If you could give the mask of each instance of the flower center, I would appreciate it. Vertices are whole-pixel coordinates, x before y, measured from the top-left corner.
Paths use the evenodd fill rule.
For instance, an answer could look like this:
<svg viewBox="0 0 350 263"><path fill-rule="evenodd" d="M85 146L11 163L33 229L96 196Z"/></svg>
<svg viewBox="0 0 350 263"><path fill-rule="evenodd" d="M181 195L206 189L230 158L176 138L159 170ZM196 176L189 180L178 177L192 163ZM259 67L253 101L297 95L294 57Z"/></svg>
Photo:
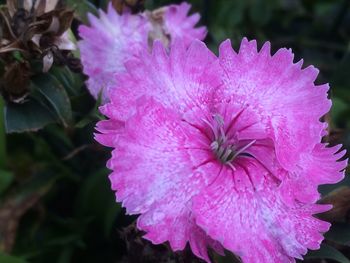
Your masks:
<svg viewBox="0 0 350 263"><path fill-rule="evenodd" d="M217 158L219 160L223 163L227 163L233 161L235 157L235 153L236 153L233 145L229 145L225 146L225 141L223 138L219 138L219 139L212 142L210 146L213 152Z"/></svg>
<svg viewBox="0 0 350 263"><path fill-rule="evenodd" d="M224 122L223 118L219 114L215 114L213 117L213 121L212 123L204 119L203 120L209 127L213 134L213 139L210 145L210 147L213 153L220 162L226 165L229 165L233 170L234 168L232 162L239 156L246 155L245 151L257 141L255 140L251 141L242 147L237 146L238 142L232 138L228 138L227 133L229 131L225 131Z"/></svg>

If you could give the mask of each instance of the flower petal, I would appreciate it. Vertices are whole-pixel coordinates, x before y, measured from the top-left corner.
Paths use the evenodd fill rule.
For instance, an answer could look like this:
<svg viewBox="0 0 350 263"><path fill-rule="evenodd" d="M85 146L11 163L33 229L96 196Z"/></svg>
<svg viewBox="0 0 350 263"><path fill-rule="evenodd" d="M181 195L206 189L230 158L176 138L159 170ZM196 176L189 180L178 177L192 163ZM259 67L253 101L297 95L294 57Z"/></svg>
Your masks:
<svg viewBox="0 0 350 263"><path fill-rule="evenodd" d="M246 162L244 170L239 165L233 173L227 170L219 175L218 179L193 199L193 211L197 224L204 229L209 236L218 241L226 248L240 256L245 263L256 262L295 262L294 257L301 258L307 252L307 248L318 249L323 237L320 232L328 231L330 224L315 218L311 215L323 210L322 205L296 203L293 207L288 206L283 202L278 185L267 177L262 188L254 190L250 187L242 187L242 182L238 182L236 178L258 178L267 171L257 163L253 166L248 166ZM324 208L329 209L329 205Z"/></svg>
<svg viewBox="0 0 350 263"><path fill-rule="evenodd" d="M115 143L113 142L118 139L119 135L123 131L124 127L124 122L117 121L113 120L104 120L99 122L98 122L96 126L96 130L99 132L94 134L96 140L103 145L110 147L113 147Z"/></svg>
<svg viewBox="0 0 350 263"><path fill-rule="evenodd" d="M343 179L348 160L338 160L344 157L345 151L338 152L341 145L333 147L327 147L323 144L317 144L314 148L311 154L302 154L300 163L298 165L298 169L291 173L289 175L283 182L282 186L283 190L282 192L285 197L288 195L295 197L298 201L314 203L321 197L318 191L318 186L324 184L335 184Z"/></svg>
<svg viewBox="0 0 350 263"><path fill-rule="evenodd" d="M282 168L276 157L273 142L270 140L259 140L246 151L251 155L273 175L278 180L281 182L281 192L285 202L292 205L297 201L295 200L306 203L315 203L320 197L318 190L318 186L325 184L330 184L340 182L344 177L344 169L347 165L347 160L338 161L344 156L344 151L337 153L341 147L341 145L333 147L326 147L326 145L321 143L316 145L311 153L303 153L295 170L289 171Z"/></svg>
<svg viewBox="0 0 350 263"><path fill-rule="evenodd" d="M187 48L194 39L203 40L207 33L206 27L202 27L194 28L201 16L197 13L190 15L192 16L187 16L190 9L191 5L185 2L184 2L179 5L170 5L166 7L164 18L164 24L165 32L170 35L172 41L176 39L182 41Z"/></svg>
<svg viewBox="0 0 350 263"><path fill-rule="evenodd" d="M161 42L157 41L154 44L152 55L145 51L138 59L134 59L126 63L127 73L117 75L118 86L111 93L111 103L102 108L102 112L110 118L121 120L127 120L135 111L136 101L145 94L152 97L166 106L170 106L180 112L184 112L186 109L211 101L212 97L212 92L221 84L218 61L215 55L203 43L196 39L187 50L181 42L176 42L168 55Z"/></svg>
<svg viewBox="0 0 350 263"><path fill-rule="evenodd" d="M79 33L82 39L78 44L80 49L82 62L84 66L84 73L88 75L89 79L87 85L90 92L96 99L99 95L103 89L103 102L109 101L108 96L108 90L116 84L114 74L125 71L124 62L128 59L138 54L141 49L147 46L147 33L150 26L145 18L140 15L134 15L127 13L120 15L115 11L111 4L106 13L100 10L100 19L90 14L89 18L91 26L90 27L83 25L79 27Z"/></svg>
<svg viewBox="0 0 350 263"><path fill-rule="evenodd" d="M197 255L208 261L204 247L211 246L215 248L215 242L209 238L193 223L192 214L190 208L191 198L207 185L213 176L219 172L219 167L205 162L210 154L197 149L187 149L183 145L190 145L191 136L198 132L187 124L181 121L177 113L164 107L152 99L144 99L140 101L137 108L137 113L126 122L124 131L115 144L116 148L107 166L114 171L110 176L112 187L116 192L117 201L121 202L129 214L141 214L136 225L147 233L145 237L156 244L168 241L174 250L182 250L188 241ZM204 165L206 170L211 168L212 174L203 174Z"/></svg>
<svg viewBox="0 0 350 263"><path fill-rule="evenodd" d="M243 39L238 54L233 50L229 41L222 43L220 47L220 62L223 69L223 78L224 84L218 94L218 98L231 98L244 104L248 104L266 119L266 123L271 130L270 137L275 141L277 156L283 167L287 169L295 168L299 160L301 152L310 152L320 140L325 126L319 120L330 108L331 103L327 98L328 85L315 86L314 82L319 71L311 66L301 70L302 61L295 64L293 62L293 53L287 49L280 49L271 57L270 52L270 42L266 43L258 53L256 42Z"/></svg>

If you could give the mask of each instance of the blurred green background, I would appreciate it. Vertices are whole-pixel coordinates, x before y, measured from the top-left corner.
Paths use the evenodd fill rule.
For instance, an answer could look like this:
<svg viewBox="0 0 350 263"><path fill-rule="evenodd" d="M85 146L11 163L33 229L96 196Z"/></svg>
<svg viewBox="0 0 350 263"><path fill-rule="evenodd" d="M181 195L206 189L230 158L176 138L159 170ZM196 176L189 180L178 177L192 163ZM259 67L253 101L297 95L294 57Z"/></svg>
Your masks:
<svg viewBox="0 0 350 263"><path fill-rule="evenodd" d="M107 176L109 172L104 166L110 155L110 150L99 145L93 140L94 125L101 117L98 112L98 104L89 94L84 85L85 77L62 66L54 66L47 75L42 74L32 79L32 85L39 89L44 86L58 86L61 91L52 103L55 113L48 117L46 107L27 105L20 109L12 109L11 127L25 132L4 134L3 124L0 128L0 252L0 263L16 263L31 262L36 263L105 262L202 262L193 257L189 251L173 254L166 245L153 246L140 238L141 234L136 231L134 225L135 218L126 216L124 211L115 201ZM200 24L208 26L209 33L205 42L216 54L220 41L230 38L237 49L242 38L257 39L260 48L265 41L271 41L273 52L282 47L292 48L295 54L295 62L303 57L305 66L312 64L321 70L316 83L330 82L333 108L326 118L330 123L330 136L324 139L332 144L342 143L350 150L350 0L192 0L192 12L199 12L203 16ZM324 198L335 205L339 209L324 216L334 224L321 249L306 256L308 262L350 262L350 193L350 181L346 179L337 185L320 187ZM86 21L86 12L96 12L96 8L105 8L108 1L66 0L66 4L75 9L76 17L72 25L72 31L76 36L78 24ZM152 9L178 1L146 0L146 9ZM237 262L233 255L222 257L214 256L215 262ZM29 131L40 127L43 121L47 125L35 132Z"/></svg>

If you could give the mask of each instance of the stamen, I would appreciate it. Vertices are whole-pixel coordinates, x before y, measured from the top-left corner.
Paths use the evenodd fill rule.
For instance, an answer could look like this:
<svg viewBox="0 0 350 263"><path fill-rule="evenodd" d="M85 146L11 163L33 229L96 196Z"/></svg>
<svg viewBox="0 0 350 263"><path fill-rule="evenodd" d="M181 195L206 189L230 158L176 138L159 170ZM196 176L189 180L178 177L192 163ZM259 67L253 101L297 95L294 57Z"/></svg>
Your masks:
<svg viewBox="0 0 350 263"><path fill-rule="evenodd" d="M206 123L209 127L213 133L215 139L219 138L218 137L217 131L209 121L203 118L202 117L202 121Z"/></svg>
<svg viewBox="0 0 350 263"><path fill-rule="evenodd" d="M221 115L217 114L216 113L213 117L215 120L220 132L220 138L224 141L226 141L226 135L224 129L224 121Z"/></svg>
<svg viewBox="0 0 350 263"><path fill-rule="evenodd" d="M234 171L236 171L236 169L232 163L231 162L227 162L229 163L225 163Z"/></svg>
<svg viewBox="0 0 350 263"><path fill-rule="evenodd" d="M252 141L245 146L238 150L235 154L233 158L237 157L238 155L242 153L250 147L257 141L255 140Z"/></svg>
<svg viewBox="0 0 350 263"><path fill-rule="evenodd" d="M220 126L224 126L224 121L221 115L217 114L214 114L213 116L216 121L219 125Z"/></svg>
<svg viewBox="0 0 350 263"><path fill-rule="evenodd" d="M233 150L229 148L229 150L228 148L220 159L223 160L229 160L230 158L228 157L232 154L230 153L233 153Z"/></svg>
<svg viewBox="0 0 350 263"><path fill-rule="evenodd" d="M211 148L214 152L218 150L219 146L219 143L217 141L213 141L215 142L212 142L210 146L211 146Z"/></svg>
<svg viewBox="0 0 350 263"><path fill-rule="evenodd" d="M222 157L226 149L224 147L220 146L218 150L216 152L217 157L221 160L222 160Z"/></svg>
<svg viewBox="0 0 350 263"><path fill-rule="evenodd" d="M257 140L253 140L246 145L236 151L235 142L234 138L228 138L224 129L224 119L219 114L215 114L211 117L213 117L214 123L211 122L205 119L202 119L204 123L206 123L212 132L214 136L212 143L211 142L210 147L213 152L218 160L224 164L229 166L233 171L236 170L232 162L236 158L241 155L244 155L246 150L254 144Z"/></svg>

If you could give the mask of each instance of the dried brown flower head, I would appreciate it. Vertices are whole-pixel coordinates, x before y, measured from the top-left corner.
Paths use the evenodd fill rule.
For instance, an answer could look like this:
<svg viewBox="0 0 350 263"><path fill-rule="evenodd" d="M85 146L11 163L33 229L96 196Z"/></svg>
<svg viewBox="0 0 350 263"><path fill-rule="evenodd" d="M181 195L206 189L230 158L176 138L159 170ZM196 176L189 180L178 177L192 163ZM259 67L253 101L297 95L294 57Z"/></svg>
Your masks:
<svg viewBox="0 0 350 263"><path fill-rule="evenodd" d="M69 38L69 31L74 15L74 11L58 6L58 0L7 0L7 5L0 8L0 35L1 39L0 44L0 59L4 65L4 72L1 82L1 92L7 99L12 101L21 102L20 98L24 98L28 91L31 70L29 65L29 61L40 59L43 65L42 71L47 72L55 62L59 64L68 64L72 59L70 51L76 49L75 45ZM13 82L10 77L20 68L24 71L23 75L16 81L15 85L8 85ZM14 61L13 52L19 52L21 56L21 63ZM22 85L21 89L18 85Z"/></svg>
<svg viewBox="0 0 350 263"><path fill-rule="evenodd" d="M111 0L112 4L117 11L120 14L126 9L130 10L132 13L137 13L144 10L144 6L145 0Z"/></svg>
<svg viewBox="0 0 350 263"><path fill-rule="evenodd" d="M0 89L3 97L10 101L19 102L29 93L30 71L30 67L28 61L18 62L20 61L15 61L5 66L5 71L0 83L1 83Z"/></svg>

